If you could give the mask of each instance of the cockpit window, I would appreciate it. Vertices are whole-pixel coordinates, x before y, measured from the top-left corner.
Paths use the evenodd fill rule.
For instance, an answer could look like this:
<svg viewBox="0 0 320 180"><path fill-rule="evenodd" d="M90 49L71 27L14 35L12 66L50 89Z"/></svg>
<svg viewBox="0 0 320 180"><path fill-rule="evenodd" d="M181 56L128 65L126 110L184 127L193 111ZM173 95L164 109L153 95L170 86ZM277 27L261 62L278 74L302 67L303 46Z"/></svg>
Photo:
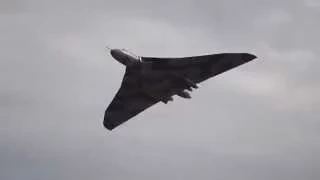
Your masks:
<svg viewBox="0 0 320 180"><path fill-rule="evenodd" d="M140 59L140 57L129 51L125 49L122 49L123 53L124 53L137 59Z"/></svg>

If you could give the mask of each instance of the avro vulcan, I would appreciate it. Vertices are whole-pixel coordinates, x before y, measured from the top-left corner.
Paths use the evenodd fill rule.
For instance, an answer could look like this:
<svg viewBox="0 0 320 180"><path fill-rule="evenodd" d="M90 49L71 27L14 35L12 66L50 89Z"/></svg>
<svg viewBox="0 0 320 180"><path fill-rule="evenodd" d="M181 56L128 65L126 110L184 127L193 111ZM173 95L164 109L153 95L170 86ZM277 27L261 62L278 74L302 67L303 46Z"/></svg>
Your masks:
<svg viewBox="0 0 320 180"><path fill-rule="evenodd" d="M199 83L234 68L251 61L257 57L255 55L247 53L230 53L210 54L197 56L183 57L147 57L135 55L123 49L110 49L111 56L126 67L125 73L120 88L105 112L104 120L103 124L108 130L112 130L153 105L159 102L162 102L166 104L170 101L173 101L173 96L176 95L185 98L191 98L190 93L192 90L198 88L198 83Z"/></svg>

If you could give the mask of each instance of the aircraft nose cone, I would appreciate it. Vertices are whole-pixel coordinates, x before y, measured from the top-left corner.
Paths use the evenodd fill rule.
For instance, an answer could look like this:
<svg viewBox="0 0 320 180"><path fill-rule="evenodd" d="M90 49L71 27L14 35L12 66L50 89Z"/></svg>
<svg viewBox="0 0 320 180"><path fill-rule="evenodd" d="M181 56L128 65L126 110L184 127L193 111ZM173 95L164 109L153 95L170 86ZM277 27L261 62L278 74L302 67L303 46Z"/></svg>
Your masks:
<svg viewBox="0 0 320 180"><path fill-rule="evenodd" d="M112 48L110 51L111 56L112 55L114 54L114 50Z"/></svg>
<svg viewBox="0 0 320 180"><path fill-rule="evenodd" d="M111 49L110 52L111 56L116 59L117 59L117 53L115 49Z"/></svg>

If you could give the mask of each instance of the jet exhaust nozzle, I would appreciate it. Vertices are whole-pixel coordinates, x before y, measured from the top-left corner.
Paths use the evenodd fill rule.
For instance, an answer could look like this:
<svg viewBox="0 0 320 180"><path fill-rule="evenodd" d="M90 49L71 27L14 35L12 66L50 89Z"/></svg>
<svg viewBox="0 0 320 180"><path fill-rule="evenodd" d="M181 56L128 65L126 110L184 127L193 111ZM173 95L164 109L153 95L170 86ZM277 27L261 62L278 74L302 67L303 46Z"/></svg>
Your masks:
<svg viewBox="0 0 320 180"><path fill-rule="evenodd" d="M173 97L171 96L169 97L168 97L162 100L162 103L163 101L166 105L169 101L173 101Z"/></svg>
<svg viewBox="0 0 320 180"><path fill-rule="evenodd" d="M178 96L189 99L191 98L191 96L188 92L184 91L181 91L177 93Z"/></svg>

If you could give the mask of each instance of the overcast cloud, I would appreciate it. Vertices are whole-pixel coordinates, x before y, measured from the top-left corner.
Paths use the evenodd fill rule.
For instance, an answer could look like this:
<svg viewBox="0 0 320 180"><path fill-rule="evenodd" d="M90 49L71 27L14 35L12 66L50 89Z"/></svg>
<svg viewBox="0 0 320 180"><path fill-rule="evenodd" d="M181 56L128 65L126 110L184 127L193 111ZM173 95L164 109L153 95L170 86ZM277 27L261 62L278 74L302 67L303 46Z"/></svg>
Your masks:
<svg viewBox="0 0 320 180"><path fill-rule="evenodd" d="M77 0L58 0L54 1L32 0L1 0L0 6L0 180L28 179L32 180L53 179L105 179L112 180L175 179L280 180L316 180L320 179L320 84L320 34L320 0L314 0L247 0L235 1L229 0L195 1L189 0L137 1ZM102 124L104 112L120 85L125 68L113 59L105 49L106 45L116 48L125 48L143 56L183 56L227 52L248 52L258 55L257 60L202 83L201 88L192 93L193 99L189 100L174 97L175 101L166 105L159 103L111 132L107 131Z"/></svg>

